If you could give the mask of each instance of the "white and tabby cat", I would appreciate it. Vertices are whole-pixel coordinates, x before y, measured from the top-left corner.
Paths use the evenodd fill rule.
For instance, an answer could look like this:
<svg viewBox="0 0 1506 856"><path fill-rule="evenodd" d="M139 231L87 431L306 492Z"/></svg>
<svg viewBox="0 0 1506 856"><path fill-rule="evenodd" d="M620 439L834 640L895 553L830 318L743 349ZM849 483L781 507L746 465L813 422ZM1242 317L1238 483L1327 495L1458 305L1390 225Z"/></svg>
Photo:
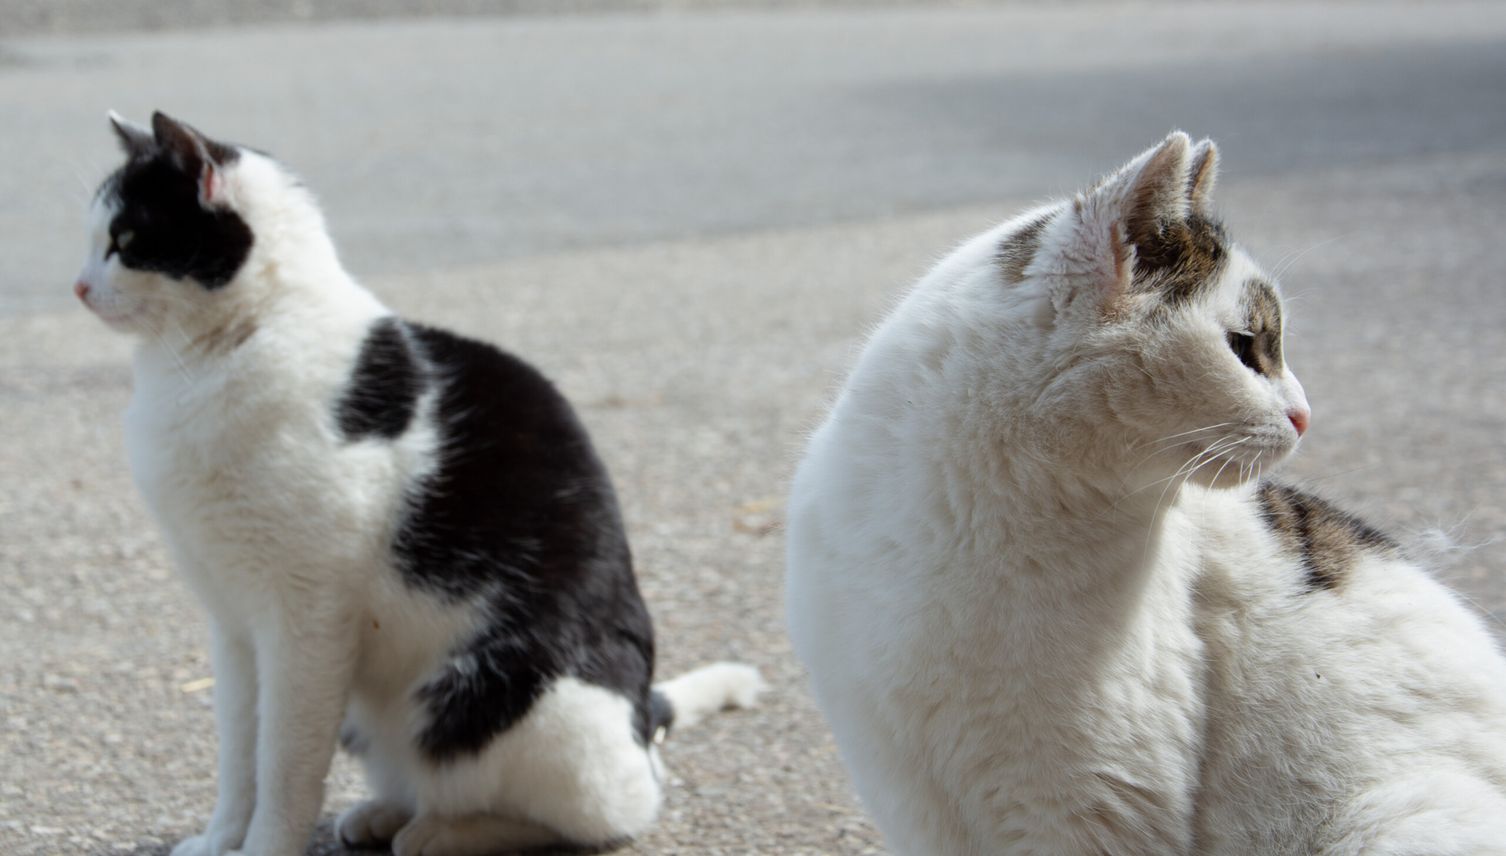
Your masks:
<svg viewBox="0 0 1506 856"><path fill-rule="evenodd" d="M860 795L895 851L906 854L1474 854L1506 852L1506 664L1479 620L1381 534L1313 496L1260 479L1295 448L1310 416L1302 389L1282 358L1282 308L1272 279L1232 242L1208 210L1217 152L1178 133L1077 198L1031 211L964 244L920 281L871 338L799 468L790 499L788 605L792 636Z"/></svg>
<svg viewBox="0 0 1506 856"><path fill-rule="evenodd" d="M180 843L174 856L302 854L321 808L323 783L337 738L363 759L376 797L339 818L338 833L351 846L390 846L400 856L480 853L554 843L595 845L632 837L650 825L662 802L654 737L724 706L751 703L761 683L751 667L720 663L653 687L653 628L638 591L612 484L570 406L537 370L489 345L397 319L342 269L314 199L295 178L264 154L214 141L158 112L149 131L111 116L128 158L95 197L91 252L75 291L103 321L140 337L126 427L130 465L181 571L210 614L220 752L218 802L206 833Z"/></svg>

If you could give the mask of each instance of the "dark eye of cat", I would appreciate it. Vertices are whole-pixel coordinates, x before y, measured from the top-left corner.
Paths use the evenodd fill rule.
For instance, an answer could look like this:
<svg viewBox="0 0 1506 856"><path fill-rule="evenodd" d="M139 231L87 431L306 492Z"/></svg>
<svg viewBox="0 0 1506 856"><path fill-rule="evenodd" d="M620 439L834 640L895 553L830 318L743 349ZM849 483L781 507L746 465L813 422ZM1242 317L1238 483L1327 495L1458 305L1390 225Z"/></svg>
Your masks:
<svg viewBox="0 0 1506 856"><path fill-rule="evenodd" d="M113 255L117 254L128 247L134 237L134 231L130 230L123 230L111 236L110 242L104 257L106 261Z"/></svg>
<svg viewBox="0 0 1506 856"><path fill-rule="evenodd" d="M1255 358L1255 338L1254 334L1235 331L1230 331L1227 335L1227 339L1230 349L1240 360L1244 365L1254 371L1259 371Z"/></svg>

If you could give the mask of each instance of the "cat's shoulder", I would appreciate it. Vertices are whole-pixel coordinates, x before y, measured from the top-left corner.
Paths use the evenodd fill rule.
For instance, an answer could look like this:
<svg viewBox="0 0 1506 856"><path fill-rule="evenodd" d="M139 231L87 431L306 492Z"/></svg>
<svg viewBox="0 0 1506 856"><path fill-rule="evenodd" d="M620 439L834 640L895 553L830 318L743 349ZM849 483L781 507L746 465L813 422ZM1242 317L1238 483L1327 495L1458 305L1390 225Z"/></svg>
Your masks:
<svg viewBox="0 0 1506 856"><path fill-rule="evenodd" d="M564 403L551 382L534 365L496 345L444 329L386 314L370 321L349 372L349 379L338 407L338 420L344 434L353 438L372 436L391 438L401 433L414 411L419 397L429 389L442 388L444 402L481 402L492 399L507 399L512 407Z"/></svg>
<svg viewBox="0 0 1506 856"><path fill-rule="evenodd" d="M1324 602L1332 595L1349 602L1362 597L1381 580L1411 578L1417 569L1399 540L1376 523L1309 488L1286 481L1266 479L1234 490L1190 488L1183 492L1187 501L1183 523L1199 534L1203 570L1201 586L1205 594L1227 589L1237 600L1274 599L1283 603ZM1398 566L1410 566L1410 571L1397 571Z"/></svg>

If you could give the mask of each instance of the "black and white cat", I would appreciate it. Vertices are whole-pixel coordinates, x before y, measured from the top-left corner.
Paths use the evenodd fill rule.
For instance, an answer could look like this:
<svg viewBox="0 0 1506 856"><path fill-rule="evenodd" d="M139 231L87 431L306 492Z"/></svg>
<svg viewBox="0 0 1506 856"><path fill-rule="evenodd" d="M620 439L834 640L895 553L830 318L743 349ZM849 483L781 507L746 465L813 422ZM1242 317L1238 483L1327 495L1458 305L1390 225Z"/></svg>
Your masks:
<svg viewBox="0 0 1506 856"><path fill-rule="evenodd" d="M337 831L348 845L390 845L401 856L481 853L555 843L593 845L630 838L651 824L662 802L655 737L719 708L751 704L763 684L752 667L723 663L653 686L654 642L650 619L638 592L614 489L581 424L564 398L530 365L489 345L397 318L343 270L314 199L295 177L262 153L212 140L158 112L149 130L110 116L128 160L102 184L93 206L93 243L75 292L108 325L139 336L126 429L130 464L181 572L210 613L219 750L219 799L206 833L179 843L174 856L301 854L321 808L323 783L337 739L363 760L376 798L341 815Z"/></svg>
<svg viewBox="0 0 1506 856"><path fill-rule="evenodd" d="M1034 209L967 242L925 275L874 333L800 465L790 499L788 601L791 635L859 792L895 852L919 856L1253 854L1380 856L1506 853L1506 662L1480 621L1384 535L1314 496L1260 478L1293 451L1309 422L1308 400L1282 354L1283 310L1275 282L1232 240L1210 211L1217 159L1213 145L1176 133L1075 198Z"/></svg>

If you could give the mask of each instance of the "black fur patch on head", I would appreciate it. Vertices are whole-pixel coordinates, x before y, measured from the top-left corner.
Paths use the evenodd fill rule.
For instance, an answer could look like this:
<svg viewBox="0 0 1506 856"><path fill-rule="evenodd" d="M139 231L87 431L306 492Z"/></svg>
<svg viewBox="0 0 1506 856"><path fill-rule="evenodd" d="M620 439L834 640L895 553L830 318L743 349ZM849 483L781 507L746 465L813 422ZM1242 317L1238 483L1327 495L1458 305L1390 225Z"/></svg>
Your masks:
<svg viewBox="0 0 1506 856"><path fill-rule="evenodd" d="M1341 585L1349 569L1364 551L1396 551L1396 544L1384 534L1321 499L1288 486L1266 482L1260 486L1257 496L1266 525L1277 538L1284 550L1300 560L1305 571L1307 591L1334 590Z"/></svg>
<svg viewBox="0 0 1506 856"><path fill-rule="evenodd" d="M431 717L418 738L422 752L436 764L477 751L525 715L556 678L568 676L618 692L633 704L635 735L646 745L652 733L650 690L654 657L652 626L636 584L624 527L610 479L571 407L547 379L526 363L489 345L419 325L408 325L415 352L440 390L436 418L443 450L438 469L413 488L393 548L407 584L450 601L485 603L487 627L452 652L448 663L417 691Z"/></svg>
<svg viewBox="0 0 1506 856"><path fill-rule="evenodd" d="M424 379L411 347L405 327L396 318L386 317L373 324L362 346L355 369L337 408L337 420L341 432L347 440L353 441L368 437L392 439L401 435L412 420Z"/></svg>
<svg viewBox="0 0 1506 856"><path fill-rule="evenodd" d="M1016 283L1024 279L1025 271L1033 260L1040 246L1041 234L1053 218L1055 214L1047 214L1028 223L1004 239L999 246L996 258L1007 283Z"/></svg>
<svg viewBox="0 0 1506 856"><path fill-rule="evenodd" d="M1184 219L1161 219L1154 230L1145 234L1130 234L1136 251L1133 291L1158 294L1168 305L1179 306L1190 302L1214 285L1227 260L1227 238L1221 223L1196 213L1191 213Z"/></svg>
<svg viewBox="0 0 1506 856"><path fill-rule="evenodd" d="M111 242L108 253L118 253L122 264L130 269L160 273L176 279L192 279L208 289L221 288L233 278L248 257L254 241L252 230L236 212L223 207L205 208L199 201L199 174L186 172L169 152L160 149L139 157L134 157L102 183L99 196L117 211L109 226ZM222 168L240 157L236 149L215 143Z"/></svg>
<svg viewBox="0 0 1506 856"><path fill-rule="evenodd" d="M1246 330L1229 332L1229 343L1234 352L1249 369L1268 377L1279 377L1285 368L1282 347L1282 320L1280 302L1273 287L1262 279L1252 279L1245 284L1244 303L1246 307Z"/></svg>

